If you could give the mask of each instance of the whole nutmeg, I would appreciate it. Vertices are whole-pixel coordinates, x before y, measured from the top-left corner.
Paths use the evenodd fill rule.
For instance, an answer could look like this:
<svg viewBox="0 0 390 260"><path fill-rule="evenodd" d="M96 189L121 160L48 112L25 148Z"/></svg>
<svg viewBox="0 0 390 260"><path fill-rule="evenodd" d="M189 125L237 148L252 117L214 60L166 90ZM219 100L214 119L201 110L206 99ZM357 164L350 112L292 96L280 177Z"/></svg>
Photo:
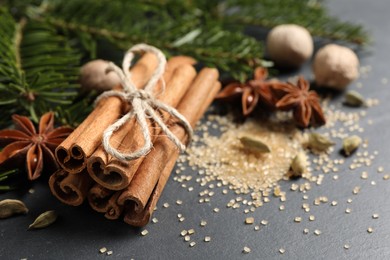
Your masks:
<svg viewBox="0 0 390 260"><path fill-rule="evenodd" d="M270 57L278 66L283 67L291 67L295 68L300 66L313 55L313 40L308 30L303 27L293 24L285 24L274 27L269 33L267 37L266 44L268 53Z"/></svg>
<svg viewBox="0 0 390 260"><path fill-rule="evenodd" d="M316 54L314 59L313 66L313 70L315 77L316 84L320 86L324 86L336 89L341 90L345 89L348 84L357 78L358 78L359 74L358 68L359 66L359 61L357 55L349 48L334 44L328 44L320 49Z"/></svg>
<svg viewBox="0 0 390 260"><path fill-rule="evenodd" d="M104 60L99 59L95 60L89 62L82 66L80 73L80 82L82 91L86 92L94 90L99 93L105 91L110 90L114 87L120 84L120 80L117 74L112 71L108 72L106 70L108 66L109 62Z"/></svg>

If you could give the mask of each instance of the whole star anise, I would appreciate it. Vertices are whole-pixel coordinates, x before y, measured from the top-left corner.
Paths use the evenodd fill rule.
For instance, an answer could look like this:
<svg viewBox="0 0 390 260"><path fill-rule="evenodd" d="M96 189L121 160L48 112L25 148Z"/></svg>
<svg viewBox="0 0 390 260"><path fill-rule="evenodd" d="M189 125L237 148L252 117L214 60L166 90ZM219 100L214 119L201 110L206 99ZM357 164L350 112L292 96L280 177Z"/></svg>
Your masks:
<svg viewBox="0 0 390 260"><path fill-rule="evenodd" d="M310 89L309 82L305 80L301 75L298 79L297 84L295 85L291 83L274 85L272 87L274 91L276 96L281 96L279 100L276 103L276 108L283 110L293 110L293 116L295 120L300 126L304 127L308 127L309 125L316 126L320 126L325 124L326 122L324 114L320 104L320 99L316 92Z"/></svg>
<svg viewBox="0 0 390 260"><path fill-rule="evenodd" d="M241 96L242 110L243 115L246 116L253 112L260 99L268 105L273 105L274 101L271 91L270 87L271 81L265 81L268 76L268 72L266 68L259 67L254 70L254 79L250 80L245 83L236 82L228 84L216 97L216 99L229 101Z"/></svg>
<svg viewBox="0 0 390 260"><path fill-rule="evenodd" d="M35 180L41 175L44 164L48 167L58 167L54 155L54 151L57 146L72 132L72 128L64 127L54 128L54 115L51 111L41 116L38 133L28 117L17 115L13 115L12 118L16 129L9 129L0 131L0 146L5 147L0 153L0 166L5 166L9 165L16 166L20 166L21 161L25 159L29 180Z"/></svg>

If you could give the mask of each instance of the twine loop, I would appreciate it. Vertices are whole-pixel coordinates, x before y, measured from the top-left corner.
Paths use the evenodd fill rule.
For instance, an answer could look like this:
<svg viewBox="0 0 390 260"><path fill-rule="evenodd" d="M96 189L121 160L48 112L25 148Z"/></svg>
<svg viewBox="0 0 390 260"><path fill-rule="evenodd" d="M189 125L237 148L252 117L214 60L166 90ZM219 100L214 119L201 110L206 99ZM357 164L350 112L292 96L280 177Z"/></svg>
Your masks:
<svg viewBox="0 0 390 260"><path fill-rule="evenodd" d="M136 159L146 155L152 149L153 145L150 132L146 118L150 118L161 127L161 131L183 152L186 147L169 129L167 125L165 124L160 112L164 111L175 117L184 128L191 140L193 133L192 127L185 117L178 112L175 108L171 107L156 99L154 93L154 89L160 79L162 83L162 89L165 90L165 83L162 78L166 64L166 59L163 53L158 49L152 46L144 44L137 44L126 52L122 65L122 69L110 62L106 72L112 71L116 73L120 79L123 91L119 91L113 90L104 92L96 99L95 103L99 102L101 99L113 96L119 97L122 101L130 104L133 108L104 131L102 143L106 152L118 159L124 161ZM135 117L141 129L144 142L144 146L138 150L130 153L121 153L110 144L110 139L115 131L119 129L128 121ZM158 65L152 76L143 89L138 89L132 81L129 68L136 52L150 52L156 55L158 61Z"/></svg>

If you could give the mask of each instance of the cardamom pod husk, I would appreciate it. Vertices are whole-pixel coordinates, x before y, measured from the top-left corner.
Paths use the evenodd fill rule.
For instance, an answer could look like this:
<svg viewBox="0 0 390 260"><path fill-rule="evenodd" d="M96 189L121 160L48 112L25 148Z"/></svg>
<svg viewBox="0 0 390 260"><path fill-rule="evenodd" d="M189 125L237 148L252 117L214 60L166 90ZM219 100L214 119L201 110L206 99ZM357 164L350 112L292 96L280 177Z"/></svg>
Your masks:
<svg viewBox="0 0 390 260"><path fill-rule="evenodd" d="M55 222L58 216L56 212L53 210L49 211L47 211L39 215L35 220L29 227L28 229L37 229L44 228L50 225Z"/></svg>
<svg viewBox="0 0 390 260"><path fill-rule="evenodd" d="M239 138L239 139L244 147L244 148L258 152L263 153L267 153L271 152L271 151L267 145L263 142L257 138L252 136L243 136Z"/></svg>
<svg viewBox="0 0 390 260"><path fill-rule="evenodd" d="M332 146L336 144L335 143L325 136L318 133L310 133L309 136L308 143L308 147L313 150L321 152L323 152L325 151Z"/></svg>
<svg viewBox="0 0 390 260"><path fill-rule="evenodd" d="M291 165L292 173L291 177L301 177L304 172L306 171L307 165L307 157L305 153L301 151L296 155L292 161Z"/></svg>
<svg viewBox="0 0 390 260"><path fill-rule="evenodd" d="M347 106L358 107L365 105L365 100L363 96L359 93L355 91L351 90L353 91L348 91L345 95L345 99L344 104L349 105Z"/></svg>
<svg viewBox="0 0 390 260"><path fill-rule="evenodd" d="M19 214L26 214L28 211L28 209L22 201L13 199L6 199L1 201L0 202L0 219L8 218L9 217Z"/></svg>
<svg viewBox="0 0 390 260"><path fill-rule="evenodd" d="M362 142L362 140L359 136L355 135L352 136L348 137L347 137L343 139L343 149L345 153L345 155L349 156L352 153L359 147Z"/></svg>

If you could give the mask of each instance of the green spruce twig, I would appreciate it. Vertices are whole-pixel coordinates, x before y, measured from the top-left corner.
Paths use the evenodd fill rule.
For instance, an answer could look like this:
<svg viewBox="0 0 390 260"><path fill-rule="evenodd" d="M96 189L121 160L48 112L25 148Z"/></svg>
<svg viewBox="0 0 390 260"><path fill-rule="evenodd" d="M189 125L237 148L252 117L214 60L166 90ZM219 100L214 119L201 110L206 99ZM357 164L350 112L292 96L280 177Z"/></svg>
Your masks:
<svg viewBox="0 0 390 260"><path fill-rule="evenodd" d="M76 83L78 76L79 56L75 51L71 49L65 38L57 34L55 28L45 23L28 21L25 17L16 22L6 9L0 7L0 89L1 93L0 100L0 107L2 110L6 107L15 107L9 112L8 119L11 112L29 115L37 123L39 116L48 111L53 110L60 105L64 105L71 104L77 92L78 86Z"/></svg>
<svg viewBox="0 0 390 260"><path fill-rule="evenodd" d="M18 169L12 169L14 170L10 170L0 173L0 184L5 182L12 176L18 173ZM0 185L0 191L6 191L14 189L14 186L6 185Z"/></svg>

